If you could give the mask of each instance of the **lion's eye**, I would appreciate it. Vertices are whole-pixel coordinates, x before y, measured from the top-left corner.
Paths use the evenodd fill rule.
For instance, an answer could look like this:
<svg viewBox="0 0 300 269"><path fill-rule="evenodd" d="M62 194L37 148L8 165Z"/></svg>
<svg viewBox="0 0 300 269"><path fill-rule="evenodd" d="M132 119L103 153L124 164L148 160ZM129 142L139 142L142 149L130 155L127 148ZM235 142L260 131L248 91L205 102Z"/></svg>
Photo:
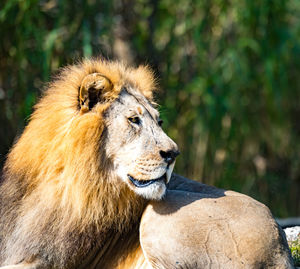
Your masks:
<svg viewBox="0 0 300 269"><path fill-rule="evenodd" d="M139 117L129 117L128 119L131 123L139 125L141 122L141 121Z"/></svg>
<svg viewBox="0 0 300 269"><path fill-rule="evenodd" d="M163 120L159 119L158 121L158 125L161 127L163 124Z"/></svg>

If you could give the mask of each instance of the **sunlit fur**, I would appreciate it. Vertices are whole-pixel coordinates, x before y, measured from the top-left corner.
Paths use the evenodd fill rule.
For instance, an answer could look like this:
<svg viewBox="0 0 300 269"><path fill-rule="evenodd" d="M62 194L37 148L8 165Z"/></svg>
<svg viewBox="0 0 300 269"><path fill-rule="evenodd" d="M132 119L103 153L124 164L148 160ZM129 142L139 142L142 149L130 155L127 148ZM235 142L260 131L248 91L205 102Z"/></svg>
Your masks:
<svg viewBox="0 0 300 269"><path fill-rule="evenodd" d="M65 68L48 88L38 103L24 132L12 149L8 156L3 173L3 182L0 188L1 201L0 240L0 264L16 264L24 259L29 261L37 256L41 255L51 263L65 268L78 262L79 256L84 256L92 247L88 237L97 234L104 240L107 231L111 229L120 230L125 229L140 216L144 206L143 200L114 178L110 161L104 155L104 146L105 140L102 135L104 127L102 116L111 103L118 95L123 85L129 85L137 89L148 99L152 100L152 93L155 88L155 81L151 72L147 67L142 66L136 69L129 68L122 64L100 60L87 60L77 65ZM108 92L105 97L106 103L98 104L93 108L99 113L81 113L78 104L78 90L85 75L96 72L108 77L114 86L112 91ZM76 247L76 239L79 243Z"/></svg>

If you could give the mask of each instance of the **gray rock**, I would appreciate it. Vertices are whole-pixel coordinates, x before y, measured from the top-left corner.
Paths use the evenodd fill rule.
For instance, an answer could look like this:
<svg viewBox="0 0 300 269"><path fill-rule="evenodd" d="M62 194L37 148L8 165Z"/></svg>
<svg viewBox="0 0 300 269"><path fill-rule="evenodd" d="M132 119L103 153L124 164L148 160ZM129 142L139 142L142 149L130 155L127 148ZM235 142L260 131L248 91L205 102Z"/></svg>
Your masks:
<svg viewBox="0 0 300 269"><path fill-rule="evenodd" d="M286 235L287 240L289 241L293 241L300 240L300 226L296 226L292 227L284 229L284 231Z"/></svg>

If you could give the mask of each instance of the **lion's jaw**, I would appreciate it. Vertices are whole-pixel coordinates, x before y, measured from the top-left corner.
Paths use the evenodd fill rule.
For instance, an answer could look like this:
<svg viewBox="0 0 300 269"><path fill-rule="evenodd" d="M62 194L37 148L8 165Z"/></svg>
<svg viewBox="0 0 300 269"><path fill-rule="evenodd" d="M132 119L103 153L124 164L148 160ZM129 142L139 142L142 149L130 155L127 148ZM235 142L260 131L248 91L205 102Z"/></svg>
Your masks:
<svg viewBox="0 0 300 269"><path fill-rule="evenodd" d="M134 192L143 197L150 200L160 200L164 195L166 191L166 185L169 181L171 177L175 163L175 162L168 167L163 168L158 170L161 170L160 175L155 176L149 175L148 180L137 179L130 175L131 168L126 166L118 165L117 172L118 177L123 181L129 185L129 186Z"/></svg>
<svg viewBox="0 0 300 269"><path fill-rule="evenodd" d="M124 182L137 194L147 199L158 200L164 196L166 189L166 185L169 181L174 167L176 156L178 151L177 146L163 131L159 125L159 116L158 111L154 109L147 99L130 87L127 87L122 90L118 99L113 102L106 114L106 118L109 123L107 126L107 133L108 145L114 145L106 149L107 156L113 160L116 176ZM163 154L167 152L172 152L176 154L169 159Z"/></svg>

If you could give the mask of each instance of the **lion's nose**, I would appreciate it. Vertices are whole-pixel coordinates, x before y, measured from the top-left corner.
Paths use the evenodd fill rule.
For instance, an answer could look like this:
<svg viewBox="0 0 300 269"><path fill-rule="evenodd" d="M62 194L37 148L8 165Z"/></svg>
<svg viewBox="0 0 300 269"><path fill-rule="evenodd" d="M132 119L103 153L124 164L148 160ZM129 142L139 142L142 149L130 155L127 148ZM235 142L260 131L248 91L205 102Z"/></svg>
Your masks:
<svg viewBox="0 0 300 269"><path fill-rule="evenodd" d="M180 153L178 150L175 150L163 151L162 150L159 152L162 158L169 164L173 163L175 159Z"/></svg>

